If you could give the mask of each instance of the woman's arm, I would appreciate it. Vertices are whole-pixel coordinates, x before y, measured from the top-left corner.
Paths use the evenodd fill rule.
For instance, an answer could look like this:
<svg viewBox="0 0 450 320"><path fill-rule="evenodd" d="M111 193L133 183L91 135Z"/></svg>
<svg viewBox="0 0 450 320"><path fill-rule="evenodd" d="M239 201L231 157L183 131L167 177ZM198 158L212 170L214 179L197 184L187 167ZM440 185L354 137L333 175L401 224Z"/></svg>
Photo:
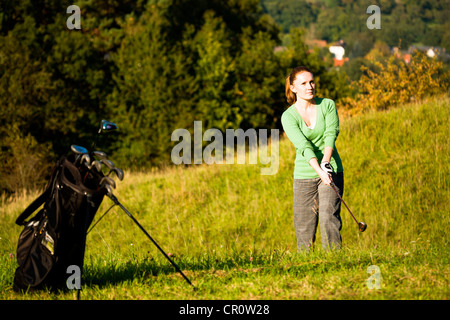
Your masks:
<svg viewBox="0 0 450 320"><path fill-rule="evenodd" d="M334 148L326 146L328 147L325 147L324 154L323 158L322 158L321 162L330 162L333 151L333 149Z"/></svg>
<svg viewBox="0 0 450 320"><path fill-rule="evenodd" d="M325 129L324 136L325 150L326 152L326 147L334 148L336 140L339 134L339 119L335 103L331 100L329 100L325 108ZM328 160L331 159L331 154L330 157Z"/></svg>
<svg viewBox="0 0 450 320"><path fill-rule="evenodd" d="M324 184L326 185L330 185L332 181L331 175L330 175L321 168L318 162L317 158L314 158L310 159L309 163L313 168L319 176Z"/></svg>
<svg viewBox="0 0 450 320"><path fill-rule="evenodd" d="M322 169L329 177L332 182L331 175L327 171L327 169L333 169L328 166L324 163L330 163L334 148L336 139L339 134L339 119L334 101L330 100L326 107L325 126L326 126L324 134L324 143L325 141L324 155L322 158L320 167L325 169ZM322 179L325 184L328 179Z"/></svg>

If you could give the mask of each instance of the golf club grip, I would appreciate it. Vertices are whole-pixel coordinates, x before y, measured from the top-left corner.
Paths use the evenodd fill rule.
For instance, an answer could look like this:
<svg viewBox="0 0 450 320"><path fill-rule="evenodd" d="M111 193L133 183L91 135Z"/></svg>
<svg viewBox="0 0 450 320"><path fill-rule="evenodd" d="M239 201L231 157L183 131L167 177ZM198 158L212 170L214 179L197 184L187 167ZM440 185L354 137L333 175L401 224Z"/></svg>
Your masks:
<svg viewBox="0 0 450 320"><path fill-rule="evenodd" d="M148 233L142 226L134 217L118 200L113 194L108 194L107 196L126 213L138 226L144 233L153 243L160 251L166 258L175 268L183 277L190 285L196 289L194 285L191 282L184 274L175 262L172 261L172 260Z"/></svg>

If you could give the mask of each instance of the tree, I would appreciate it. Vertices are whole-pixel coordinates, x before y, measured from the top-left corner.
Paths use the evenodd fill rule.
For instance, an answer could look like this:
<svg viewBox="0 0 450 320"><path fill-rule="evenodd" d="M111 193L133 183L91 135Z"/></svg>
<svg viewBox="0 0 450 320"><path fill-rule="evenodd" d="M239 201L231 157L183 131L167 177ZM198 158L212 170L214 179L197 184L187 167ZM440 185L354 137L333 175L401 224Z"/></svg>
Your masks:
<svg viewBox="0 0 450 320"><path fill-rule="evenodd" d="M448 87L449 72L444 70L442 62L429 58L423 53L416 51L412 57L412 61L408 64L392 55L386 62L378 61L373 61L373 65L377 66L377 71L366 70L366 75L364 75L356 82L352 84L358 91L354 97L349 97L344 99L345 112L349 114L356 114L370 110L383 110L398 104L410 102L412 100L417 101L429 95L447 93L449 86Z"/></svg>
<svg viewBox="0 0 450 320"><path fill-rule="evenodd" d="M212 127L224 130L240 122L239 109L233 103L236 64L235 57L232 56L232 45L229 39L231 36L222 18L216 17L214 11L206 11L204 15L204 23L193 39L193 50L198 56L195 65L195 73L199 86L198 99L199 99L195 117L203 121L205 126L208 128Z"/></svg>
<svg viewBox="0 0 450 320"><path fill-rule="evenodd" d="M164 3L150 3L142 17L136 21L128 20L123 26L125 33L121 48L111 57L118 69L114 77L115 87L108 99L109 110L122 126L123 137L115 145L121 163L138 167L161 164L170 162L171 134L175 129L182 128L192 130L194 120L202 121L205 130L213 127L221 130L250 126L270 126L273 121L270 95L275 91L272 85L277 66L264 59L272 59L278 31L266 20L256 1L195 1L195 7L191 0L175 0ZM186 15L186 8L193 8L192 14ZM255 94L254 90L262 94Z"/></svg>
<svg viewBox="0 0 450 320"><path fill-rule="evenodd" d="M121 151L114 154L119 164L129 167L140 167L168 160L170 153L169 149L171 132L180 126L183 127L192 122L192 107L195 103L197 88L195 78L190 74L192 61L188 56L183 54L181 43L172 43L168 37L171 25L164 15L166 7L158 5L150 5L139 19L135 19L130 15L123 26L125 36L118 51L112 55L112 59L117 67L117 71L113 76L115 84L114 89L108 97L108 107L113 119L120 125L120 138L115 143L114 149Z"/></svg>
<svg viewBox="0 0 450 320"><path fill-rule="evenodd" d="M0 192L10 192L39 187L43 184L45 175L52 163L52 143L43 139L37 134L42 126L40 122L40 114L46 103L55 91L55 87L51 80L51 75L39 62L34 60L30 47L37 32L33 29L34 19L28 16L23 23L5 36L0 37L0 146L1 150L0 157Z"/></svg>
<svg viewBox="0 0 450 320"><path fill-rule="evenodd" d="M69 30L66 25L67 16L66 11L68 5L59 1L47 0L34 1L23 0L16 2L6 1L0 2L0 102L2 111L0 115L2 156L6 159L13 157L20 158L19 152L25 152L24 145L30 145L30 152L45 151L45 156L37 156L37 162L32 164L35 168L44 168L53 164L56 158L69 151L71 144L81 144L89 147L99 122L105 115L105 98L111 89L111 73L114 67L107 58L108 54L116 48L116 40L120 38L117 21L131 1L79 1L82 11L82 30ZM40 175L30 171L28 176L20 180L42 181ZM12 172L6 163L2 168L5 172ZM16 133L14 137L7 135L12 132ZM135 4L132 8L139 9L139 5ZM42 148L36 150L36 144Z"/></svg>

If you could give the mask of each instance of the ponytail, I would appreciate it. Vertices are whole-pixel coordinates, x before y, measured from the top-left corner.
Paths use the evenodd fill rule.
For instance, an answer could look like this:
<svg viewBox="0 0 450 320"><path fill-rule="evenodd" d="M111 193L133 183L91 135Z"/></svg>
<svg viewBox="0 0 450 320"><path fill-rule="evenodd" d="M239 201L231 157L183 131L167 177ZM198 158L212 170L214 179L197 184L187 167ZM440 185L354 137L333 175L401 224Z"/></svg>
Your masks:
<svg viewBox="0 0 450 320"><path fill-rule="evenodd" d="M297 100L296 94L290 89L291 84L293 83L298 73L307 72L313 74L311 70L304 66L299 66L295 68L294 68L286 79L285 96L286 94L287 101L289 105L290 105L294 104Z"/></svg>
<svg viewBox="0 0 450 320"><path fill-rule="evenodd" d="M297 99L295 93L291 91L290 87L291 83L290 81L290 77L289 75L286 79L285 96L286 94L287 101L289 105L291 105L295 103Z"/></svg>

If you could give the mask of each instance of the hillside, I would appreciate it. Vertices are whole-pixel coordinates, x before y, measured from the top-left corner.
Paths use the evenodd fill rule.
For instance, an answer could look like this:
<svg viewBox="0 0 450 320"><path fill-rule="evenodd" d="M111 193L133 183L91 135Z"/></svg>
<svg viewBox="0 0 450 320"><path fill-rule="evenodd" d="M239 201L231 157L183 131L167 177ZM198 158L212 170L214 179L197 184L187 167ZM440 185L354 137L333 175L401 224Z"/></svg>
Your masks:
<svg viewBox="0 0 450 320"><path fill-rule="evenodd" d="M126 172L124 182L119 182L115 194L167 252L171 254L201 290L194 295L182 282L161 255L131 220L118 208L113 209L88 236L86 265L88 289L84 291L85 299L365 299L448 299L449 267L448 263L449 195L449 181L446 176L446 165L449 161L450 147L448 140L449 97L440 97L386 111L341 120L341 132L336 143L345 166L345 189L344 198L354 214L368 225L366 232L360 233L347 211L343 208L343 251L327 255L319 248L309 256L295 256L295 237L292 218L292 180L294 149L286 138L279 143L279 169L276 175L262 176L259 165L206 165L185 169L179 167L147 173ZM11 283L15 265L14 254L20 228L14 225L14 219L37 195L33 194L7 203L3 198L0 210L0 259L3 267L0 274L0 299L24 298L12 292ZM371 265L380 266L382 273L382 290L369 290L366 285L367 269ZM52 295L29 295L30 299L55 299ZM99 212L104 212L112 203L106 198ZM70 294L59 298L72 299Z"/></svg>

